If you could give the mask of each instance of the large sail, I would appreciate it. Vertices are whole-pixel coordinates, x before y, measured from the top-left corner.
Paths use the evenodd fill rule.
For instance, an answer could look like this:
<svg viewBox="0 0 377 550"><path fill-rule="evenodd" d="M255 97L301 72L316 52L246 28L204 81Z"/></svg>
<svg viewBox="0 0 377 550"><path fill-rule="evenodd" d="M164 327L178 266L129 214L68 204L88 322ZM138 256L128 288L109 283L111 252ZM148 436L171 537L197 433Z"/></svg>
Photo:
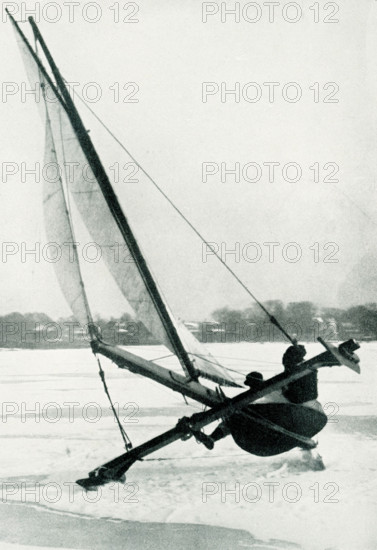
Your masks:
<svg viewBox="0 0 377 550"><path fill-rule="evenodd" d="M171 341L162 323L158 312L148 292L136 262L130 261L131 253L108 207L95 177L88 167L88 163L76 138L71 123L59 103L54 103L52 107L54 114L51 118L56 138L55 143L59 159L64 159L66 165L74 166L68 185L79 213L91 237L101 251L101 256L121 291L134 311L136 316L159 341L173 352ZM165 302L167 310L180 338L194 363L195 369L199 371L202 376L223 384L234 382L227 372L205 348L188 330L183 324L176 321Z"/></svg>
<svg viewBox="0 0 377 550"><path fill-rule="evenodd" d="M53 263L55 273L62 291L75 317L82 327L88 327L89 332L93 335L94 327L81 275L77 251L75 247L71 223L63 187L63 182L58 169L58 159L51 124L49 109L50 103L45 101L46 83L35 62L26 49L25 45L17 34L18 42L30 83L35 86L40 85L40 95L38 103L40 114L45 125L45 140L44 167L51 167L55 177L48 177L48 170L43 170L43 189L42 189L45 230L48 241L56 246L56 259Z"/></svg>
<svg viewBox="0 0 377 550"><path fill-rule="evenodd" d="M236 385L231 376L204 347L195 338L182 323L178 323L173 317L154 279L154 294L148 287L142 271L136 261L123 262L123 258L133 258L133 252L126 240L110 208L97 177L93 174L88 157L84 152L67 110L69 110L57 91L50 86L48 90L48 108L49 118L46 135L46 150L49 155L45 160L56 162L74 200L78 211L92 239L100 249L102 258L121 291L134 311L136 316L158 340L179 357L186 373L190 375L193 369L204 377L225 385ZM56 265L59 270L58 278L64 293L76 317L82 322L82 305L85 305L86 296L72 290L82 288L64 261ZM59 242L68 237L62 224L55 221L53 212L57 213L61 207L51 208L53 196L55 202L60 200L58 191L55 195L45 195L45 201L50 203L49 208L45 208L46 224L50 229L49 237ZM38 82L38 67L22 40L18 37L31 84ZM177 350L177 342L172 339L171 331L167 330L166 323L160 309L156 305L156 293L161 302L172 328L173 334L177 335L178 343L190 359L188 364ZM66 283L71 276L72 286Z"/></svg>

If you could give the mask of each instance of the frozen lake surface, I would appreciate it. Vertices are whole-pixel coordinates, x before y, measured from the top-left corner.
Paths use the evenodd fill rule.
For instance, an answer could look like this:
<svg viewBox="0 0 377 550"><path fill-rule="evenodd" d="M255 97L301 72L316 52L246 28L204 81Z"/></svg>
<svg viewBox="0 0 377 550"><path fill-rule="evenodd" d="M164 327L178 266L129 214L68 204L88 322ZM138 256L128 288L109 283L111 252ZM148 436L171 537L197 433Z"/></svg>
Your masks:
<svg viewBox="0 0 377 550"><path fill-rule="evenodd" d="M9 509L28 509L34 522L39 522L46 531L49 521L41 514L52 510L77 518L106 518L136 522L171 524L196 524L241 530L252 536L226 543L228 530L216 531L219 542L202 548L250 547L257 549L303 548L309 550L371 550L377 548L377 498L377 391L377 343L361 343L361 376L344 368L320 369L319 374L320 401L329 417L329 423L319 435L319 449L327 469L321 472L307 470L298 449L272 458L257 458L239 449L230 437L216 444L214 451L209 451L193 439L177 442L133 466L127 475L127 485L111 484L87 494L73 482L95 467L123 452L122 442L99 378L96 361L89 350L1 350L0 355L0 374L2 389L2 419L0 461L3 502L13 502L2 515L9 523ZM178 418L201 410L201 406L191 401L188 406L181 396L153 382L120 369L103 358L102 363L113 400L117 404L122 422L134 446L174 426ZM244 374L252 370L259 370L268 378L281 371L281 357L286 346L279 344L241 344L209 344L210 350L223 364ZM64 539L55 544L35 536L32 541L9 536L5 530L0 537L7 541L1 547L17 550L28 544L64 548ZM167 355L164 347L129 347L131 352L153 359ZM322 351L320 344L307 344L308 358ZM174 541L174 548L184 548L191 531ZM172 359L159 362L171 368L178 367ZM199 548L203 536L191 546ZM77 548L87 547L78 541ZM139 547L154 548L141 543Z"/></svg>

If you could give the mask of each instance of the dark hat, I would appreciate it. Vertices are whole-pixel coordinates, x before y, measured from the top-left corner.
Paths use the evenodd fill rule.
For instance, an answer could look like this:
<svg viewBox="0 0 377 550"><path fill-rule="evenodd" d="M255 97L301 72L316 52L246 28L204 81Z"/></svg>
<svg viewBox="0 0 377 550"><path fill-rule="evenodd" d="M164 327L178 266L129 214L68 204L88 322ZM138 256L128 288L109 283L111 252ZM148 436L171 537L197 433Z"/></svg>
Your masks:
<svg viewBox="0 0 377 550"><path fill-rule="evenodd" d="M249 386L249 387L257 385L258 387L260 384L260 382L263 382L263 375L257 371L253 371L247 375L245 381L245 385Z"/></svg>
<svg viewBox="0 0 377 550"><path fill-rule="evenodd" d="M290 346L283 355L282 362L285 368L293 367L300 363L304 358L306 354L306 348L302 345L297 345L295 346Z"/></svg>

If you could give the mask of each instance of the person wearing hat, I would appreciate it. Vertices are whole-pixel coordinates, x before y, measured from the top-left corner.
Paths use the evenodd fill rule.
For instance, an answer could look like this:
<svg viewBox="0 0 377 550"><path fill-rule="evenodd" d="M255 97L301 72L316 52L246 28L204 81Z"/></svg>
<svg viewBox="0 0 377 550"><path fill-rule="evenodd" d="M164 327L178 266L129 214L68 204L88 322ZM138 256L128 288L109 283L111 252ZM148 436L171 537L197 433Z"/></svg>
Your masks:
<svg viewBox="0 0 377 550"><path fill-rule="evenodd" d="M317 370L314 371L295 381L290 383L282 389L282 395L292 403L297 404L302 404L316 400L318 396L318 381ZM307 351L303 345L291 345L284 354L282 361L284 368L285 374L293 374L299 371L301 362L303 361Z"/></svg>
<svg viewBox="0 0 377 550"><path fill-rule="evenodd" d="M295 404L300 404L318 409L322 407L316 400L318 396L318 387L317 372L316 370L295 381L288 384L280 390L273 392L261 400L266 403L271 402L289 402ZM285 374L292 374L300 370L300 366L306 354L306 350L304 346L300 345L291 345L285 352L282 359ZM212 450L216 442L230 434L230 429L226 421L222 421L211 435L207 435L200 431L194 434L197 440L204 444L208 449ZM260 372L254 371L247 375L244 383L251 389L255 391L262 389L265 383L263 379L263 375Z"/></svg>

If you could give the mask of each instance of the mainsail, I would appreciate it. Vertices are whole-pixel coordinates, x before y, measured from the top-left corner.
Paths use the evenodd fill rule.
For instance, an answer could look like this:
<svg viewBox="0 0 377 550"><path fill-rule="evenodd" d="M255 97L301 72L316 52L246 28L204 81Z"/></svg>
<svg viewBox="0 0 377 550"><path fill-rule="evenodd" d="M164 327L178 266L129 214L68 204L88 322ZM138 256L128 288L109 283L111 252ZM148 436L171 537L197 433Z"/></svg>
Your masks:
<svg viewBox="0 0 377 550"><path fill-rule="evenodd" d="M46 77L49 83L48 92L46 130L46 162L56 162L83 221L91 237L101 250L103 260L121 291L134 311L136 316L160 342L177 355L186 373L191 377L197 374L224 385L237 385L228 373L183 324L175 320L154 279L124 215L96 152L66 89L63 81L40 35L36 37L42 45L59 87L55 86L47 74L39 78L42 64L19 31L18 39L31 84L39 83L46 87ZM68 266L66 260L57 267L60 284L74 314L80 322L88 317L87 301L81 282L78 260L76 255L77 266ZM55 187L47 184L44 203L45 217L49 235L56 242L68 242L67 223L63 221L56 224L56 217L60 211L60 220L69 215L63 209L64 197L61 180ZM115 252L116 248L123 250L127 256L133 258L133 262L123 263ZM74 167L67 175L66 166ZM47 94L43 93L44 101Z"/></svg>

